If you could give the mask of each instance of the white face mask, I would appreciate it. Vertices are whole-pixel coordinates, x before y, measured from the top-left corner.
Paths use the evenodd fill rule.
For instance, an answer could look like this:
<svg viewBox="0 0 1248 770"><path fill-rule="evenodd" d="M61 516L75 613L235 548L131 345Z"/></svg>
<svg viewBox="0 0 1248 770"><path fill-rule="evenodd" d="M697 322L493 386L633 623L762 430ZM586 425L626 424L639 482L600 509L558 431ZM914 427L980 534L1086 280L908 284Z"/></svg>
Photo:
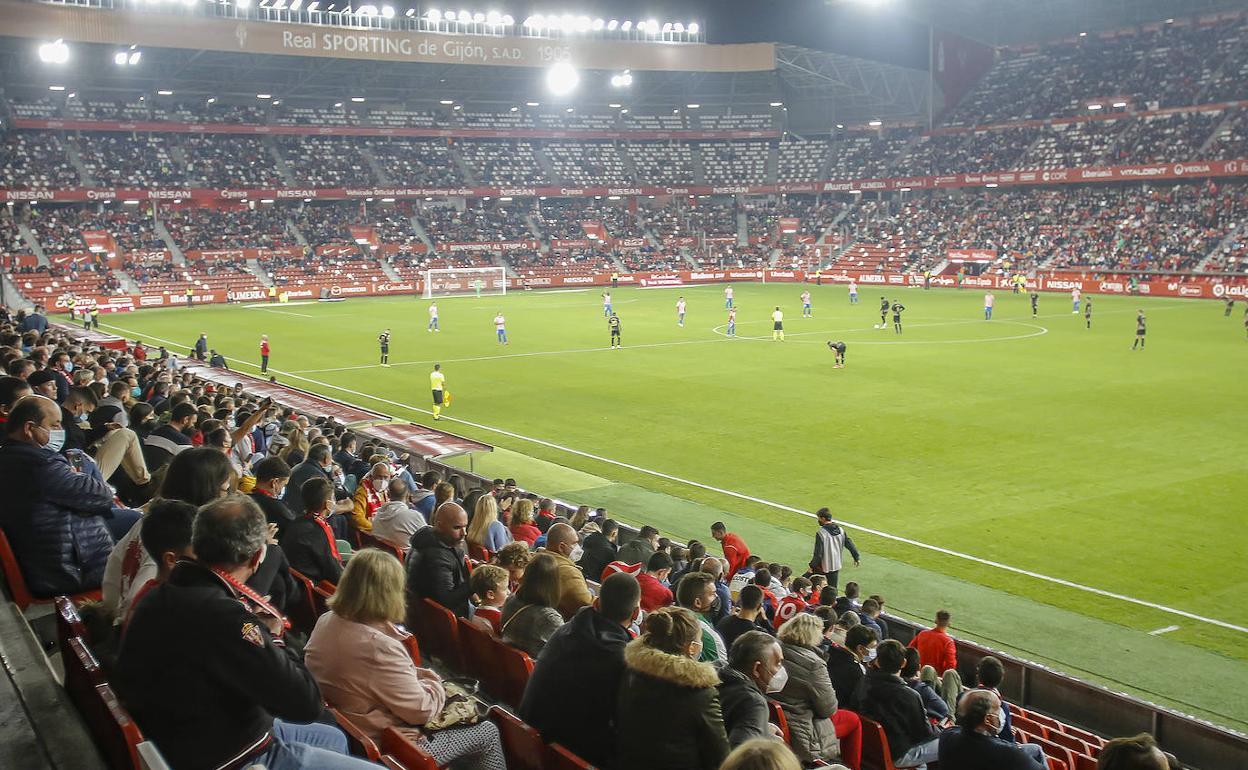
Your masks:
<svg viewBox="0 0 1248 770"><path fill-rule="evenodd" d="M862 661L865 663L869 663L875 660L877 653L876 648L868 648L863 656Z"/></svg>
<svg viewBox="0 0 1248 770"><path fill-rule="evenodd" d="M65 442L66 434L64 429L59 428L48 430L49 436L48 440L42 448L55 452L59 452L63 447Z"/></svg>
<svg viewBox="0 0 1248 770"><path fill-rule="evenodd" d="M788 683L788 676L787 669L782 665L773 676L769 682L766 689L767 693L777 693L782 691Z"/></svg>
<svg viewBox="0 0 1248 770"><path fill-rule="evenodd" d="M574 546L568 557L572 562L579 562L583 556L584 552L582 546L578 545Z"/></svg>
<svg viewBox="0 0 1248 770"><path fill-rule="evenodd" d="M378 492L383 492L387 487L389 483L389 479L378 478L374 479L372 483L374 488Z"/></svg>

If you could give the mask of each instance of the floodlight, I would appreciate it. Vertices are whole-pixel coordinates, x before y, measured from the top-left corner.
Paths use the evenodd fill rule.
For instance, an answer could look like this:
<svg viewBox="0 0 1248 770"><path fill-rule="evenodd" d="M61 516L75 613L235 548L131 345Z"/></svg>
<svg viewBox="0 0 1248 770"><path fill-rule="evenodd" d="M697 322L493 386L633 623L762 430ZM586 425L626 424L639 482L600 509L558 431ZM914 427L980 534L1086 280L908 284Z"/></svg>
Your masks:
<svg viewBox="0 0 1248 770"><path fill-rule="evenodd" d="M698 103L690 103L686 105L688 109L699 109L701 105Z"/></svg>
<svg viewBox="0 0 1248 770"><path fill-rule="evenodd" d="M834 126L838 129L844 129L844 125L839 123Z"/></svg>
<svg viewBox="0 0 1248 770"><path fill-rule="evenodd" d="M1098 103L1088 104L1087 107L1090 110L1100 110L1104 106Z"/></svg>
<svg viewBox="0 0 1248 770"><path fill-rule="evenodd" d="M502 17L502 23L507 26L512 26L515 22L514 17L509 14L504 14Z"/></svg>
<svg viewBox="0 0 1248 770"><path fill-rule="evenodd" d="M142 51L134 51L128 55L127 61L128 65L133 66L139 64L142 55Z"/></svg>
<svg viewBox="0 0 1248 770"><path fill-rule="evenodd" d="M444 17L447 22L452 22L456 21L457 17L455 12L449 10L445 13Z"/></svg>
<svg viewBox="0 0 1248 770"><path fill-rule="evenodd" d="M481 12L478 12L473 15L472 20L475 24L480 24L484 23L486 18L485 14Z"/></svg>
<svg viewBox="0 0 1248 770"><path fill-rule="evenodd" d="M679 34L683 34L685 30L684 23L678 22L673 25L673 31Z"/></svg>
<svg viewBox="0 0 1248 770"><path fill-rule="evenodd" d="M550 67L546 76L546 84L549 90L557 96L563 96L572 93L579 84L580 77L578 71L567 61L557 63Z"/></svg>
<svg viewBox="0 0 1248 770"><path fill-rule="evenodd" d="M157 94L163 96L171 96L174 92L171 90L163 89L157 91Z"/></svg>
<svg viewBox="0 0 1248 770"><path fill-rule="evenodd" d="M631 30L633 26L633 22L631 20L627 20L622 23L620 30L626 33Z"/></svg>
<svg viewBox="0 0 1248 770"><path fill-rule="evenodd" d="M566 32L570 32L574 30L577 22L575 17L570 14L563 14L560 18L561 29Z"/></svg>
<svg viewBox="0 0 1248 770"><path fill-rule="evenodd" d="M591 28L595 31L600 31L604 29L606 23L603 19L599 18L595 18L592 23Z"/></svg>
<svg viewBox="0 0 1248 770"><path fill-rule="evenodd" d="M299 10L302 6L303 0L293 0L290 4L290 11L294 12Z"/></svg>
<svg viewBox="0 0 1248 770"><path fill-rule="evenodd" d="M209 97L206 101L206 103L210 105L215 103L217 98L213 97Z"/></svg>
<svg viewBox="0 0 1248 770"><path fill-rule="evenodd" d="M996 188L1000 185L997 183L988 183L984 186L987 188Z"/></svg>
<svg viewBox="0 0 1248 770"><path fill-rule="evenodd" d="M391 6L387 5L382 7L381 12L382 17L388 19L393 18L395 14L395 9Z"/></svg>
<svg viewBox="0 0 1248 770"><path fill-rule="evenodd" d="M378 9L372 5L367 4L360 6L355 13L360 16L374 16L378 15Z"/></svg>
<svg viewBox="0 0 1248 770"><path fill-rule="evenodd" d="M882 121L878 120L872 120L867 123L871 127L879 127L882 125Z"/></svg>
<svg viewBox="0 0 1248 770"><path fill-rule="evenodd" d="M454 104L454 100L450 99L444 99L439 101L440 104L444 105L449 106Z"/></svg>
<svg viewBox="0 0 1248 770"><path fill-rule="evenodd" d="M282 102L279 100L275 100L271 103L275 106L277 106L281 104Z"/></svg>
<svg viewBox="0 0 1248 770"><path fill-rule="evenodd" d="M456 104L453 108L453 110L458 111L462 110L463 109L463 105Z"/></svg>
<svg viewBox="0 0 1248 770"><path fill-rule="evenodd" d="M63 41L63 39L58 39L52 42L43 44L38 47L37 52L40 59L43 63L60 64L64 64L68 62L70 58L70 52L68 47Z"/></svg>
<svg viewBox="0 0 1248 770"><path fill-rule="evenodd" d="M251 0L235 0L236 7L240 9L245 9L249 8L251 4Z"/></svg>
<svg viewBox="0 0 1248 770"><path fill-rule="evenodd" d="M307 6L307 11L309 14L318 12L320 4L318 0L314 0Z"/></svg>
<svg viewBox="0 0 1248 770"><path fill-rule="evenodd" d="M663 24L661 29L662 33L666 34L672 32L673 26L671 22L667 22Z"/></svg>
<svg viewBox="0 0 1248 770"><path fill-rule="evenodd" d="M619 21L615 19L612 19L607 22L607 29L610 31L615 31L619 25Z"/></svg>
<svg viewBox="0 0 1248 770"><path fill-rule="evenodd" d="M72 99L76 97L76 92L71 92L67 94L66 98L68 99Z"/></svg>
<svg viewBox="0 0 1248 770"><path fill-rule="evenodd" d="M609 108L613 108L617 109L623 106L619 103L609 103L608 106Z"/></svg>
<svg viewBox="0 0 1248 770"><path fill-rule="evenodd" d="M696 22L691 22L687 28L687 32L691 35L697 35L700 30L700 25Z"/></svg>
<svg viewBox="0 0 1248 770"><path fill-rule="evenodd" d="M50 91L58 92L65 91L67 87L60 85L52 85L48 87Z"/></svg>
<svg viewBox="0 0 1248 770"><path fill-rule="evenodd" d="M442 18L442 12L438 9L432 9L426 12L425 17L428 22L432 24L437 24L441 22Z"/></svg>
<svg viewBox="0 0 1248 770"><path fill-rule="evenodd" d="M336 108L342 108L343 106L343 102L339 101L339 102L334 103L333 107Z"/></svg>
<svg viewBox="0 0 1248 770"><path fill-rule="evenodd" d="M351 101L355 103L362 103L366 101L365 97L359 96L354 96L356 97L351 97Z"/></svg>
<svg viewBox="0 0 1248 770"><path fill-rule="evenodd" d="M536 107L540 106L540 103L536 101L528 101L530 102L526 102L526 106L531 107Z"/></svg>
<svg viewBox="0 0 1248 770"><path fill-rule="evenodd" d="M644 30L650 34L657 34L660 28L658 21L654 19L650 19L645 22L646 30Z"/></svg>
<svg viewBox="0 0 1248 770"><path fill-rule="evenodd" d="M778 101L774 101L770 103L771 108L772 107L779 107L783 106L783 102Z"/></svg>
<svg viewBox="0 0 1248 770"><path fill-rule="evenodd" d="M460 24L468 24L472 22L472 16L471 12L462 9L457 13L457 18Z"/></svg>
<svg viewBox="0 0 1248 770"><path fill-rule="evenodd" d="M623 116L623 114L628 114L629 112L630 111L626 108L622 109L621 108L620 112Z"/></svg>
<svg viewBox="0 0 1248 770"><path fill-rule="evenodd" d="M566 108L565 112L570 114L574 112L574 108L573 107L569 107L567 108Z"/></svg>
<svg viewBox="0 0 1248 770"><path fill-rule="evenodd" d="M1127 107L1127 103L1125 102L1115 102L1114 104L1113 102L1113 107L1118 108L1123 108Z"/></svg>
<svg viewBox="0 0 1248 770"><path fill-rule="evenodd" d="M589 31L592 25L592 20L587 16L578 16L575 22L575 28L577 32L583 33Z"/></svg>
<svg viewBox="0 0 1248 770"><path fill-rule="evenodd" d="M255 96L259 99L266 100L272 98L272 95L267 93L259 93Z"/></svg>
<svg viewBox="0 0 1248 770"><path fill-rule="evenodd" d="M114 55L114 63L120 66L124 66L127 64L128 56L126 52L119 52Z"/></svg>
<svg viewBox="0 0 1248 770"><path fill-rule="evenodd" d="M501 23L502 17L498 11L491 11L486 14L486 21L492 25L497 25Z"/></svg>
<svg viewBox="0 0 1248 770"><path fill-rule="evenodd" d="M513 106L510 108L510 112L514 113L519 111L519 107L517 106Z"/></svg>

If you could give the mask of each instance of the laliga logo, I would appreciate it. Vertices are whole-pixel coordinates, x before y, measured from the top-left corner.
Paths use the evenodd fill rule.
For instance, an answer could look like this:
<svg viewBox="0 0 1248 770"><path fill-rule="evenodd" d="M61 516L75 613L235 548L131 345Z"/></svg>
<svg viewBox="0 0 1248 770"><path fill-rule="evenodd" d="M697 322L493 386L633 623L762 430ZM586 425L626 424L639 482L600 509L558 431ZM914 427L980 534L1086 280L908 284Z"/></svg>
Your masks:
<svg viewBox="0 0 1248 770"><path fill-rule="evenodd" d="M1221 298L1225 295L1226 291L1226 286L1220 283L1218 283L1213 285L1212 290L1215 297Z"/></svg>
<svg viewBox="0 0 1248 770"><path fill-rule="evenodd" d="M1175 163L1173 169L1173 171L1176 176L1180 176L1184 174L1184 166L1180 163Z"/></svg>

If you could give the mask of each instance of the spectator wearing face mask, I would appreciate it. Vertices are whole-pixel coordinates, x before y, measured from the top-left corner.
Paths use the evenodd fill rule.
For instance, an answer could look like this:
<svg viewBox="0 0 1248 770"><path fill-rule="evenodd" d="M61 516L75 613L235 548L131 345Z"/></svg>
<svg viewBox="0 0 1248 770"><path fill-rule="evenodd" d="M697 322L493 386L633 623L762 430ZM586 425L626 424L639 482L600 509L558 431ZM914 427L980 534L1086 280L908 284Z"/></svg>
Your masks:
<svg viewBox="0 0 1248 770"><path fill-rule="evenodd" d="M253 474L255 478L255 486L249 495L265 514L267 522L277 527L279 539L287 525L298 516L282 500L291 475L291 468L279 457L266 457L253 465Z"/></svg>
<svg viewBox="0 0 1248 770"><path fill-rule="evenodd" d="M384 462L376 462L370 471L359 483L353 496L353 508L351 520L356 530L362 532L372 532L372 518L378 509L388 501L387 492L392 474L390 466Z"/></svg>
<svg viewBox="0 0 1248 770"><path fill-rule="evenodd" d="M830 643L827 647L827 661L828 673L839 702L848 704L861 680L866 674L867 666L875 659L878 640L874 630L862 625L856 625L845 631L845 645Z"/></svg>
<svg viewBox="0 0 1248 770"><path fill-rule="evenodd" d="M719 690L724 722L730 744L734 747L754 738L781 739L779 732L769 721L768 694L782 689L787 681L787 672L784 668L782 648L775 638L761 631L748 631L733 641L729 653L728 664L719 670L720 681Z"/></svg>
<svg viewBox="0 0 1248 770"><path fill-rule="evenodd" d="M559 584L558 610L565 619L569 619L582 607L592 604L593 597L589 590L584 575L576 564L584 554L576 532L568 524L558 523L552 525L546 533L547 541L543 552L551 554L558 564Z"/></svg>
<svg viewBox="0 0 1248 770"><path fill-rule="evenodd" d="M823 622L813 615L802 613L782 625L777 634L783 653L783 672L771 683L787 718L790 734L790 745L804 766L837 759L841 754L831 718L837 711L838 703L836 693L830 680L826 662L819 649L823 633Z"/></svg>
<svg viewBox="0 0 1248 770"><path fill-rule="evenodd" d="M0 482L5 490L5 503L0 508L0 523L14 551L30 591L39 598L94 589L100 585L113 538L106 517L112 509L113 491L102 481L88 474L77 472L59 452L66 440L57 403L40 396L28 396L15 404L6 424L6 440L0 447Z"/></svg>

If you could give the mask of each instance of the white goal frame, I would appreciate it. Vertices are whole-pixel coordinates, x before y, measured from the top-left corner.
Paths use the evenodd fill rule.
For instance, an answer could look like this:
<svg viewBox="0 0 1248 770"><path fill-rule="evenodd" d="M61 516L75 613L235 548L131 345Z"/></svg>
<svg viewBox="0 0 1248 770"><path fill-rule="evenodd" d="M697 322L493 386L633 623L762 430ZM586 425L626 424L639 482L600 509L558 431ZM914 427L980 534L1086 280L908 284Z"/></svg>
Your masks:
<svg viewBox="0 0 1248 770"><path fill-rule="evenodd" d="M492 296L505 295L507 288L506 268L499 266L486 267L426 269L424 276L422 297L426 299L455 296ZM479 293L477 287L478 283L480 287Z"/></svg>

